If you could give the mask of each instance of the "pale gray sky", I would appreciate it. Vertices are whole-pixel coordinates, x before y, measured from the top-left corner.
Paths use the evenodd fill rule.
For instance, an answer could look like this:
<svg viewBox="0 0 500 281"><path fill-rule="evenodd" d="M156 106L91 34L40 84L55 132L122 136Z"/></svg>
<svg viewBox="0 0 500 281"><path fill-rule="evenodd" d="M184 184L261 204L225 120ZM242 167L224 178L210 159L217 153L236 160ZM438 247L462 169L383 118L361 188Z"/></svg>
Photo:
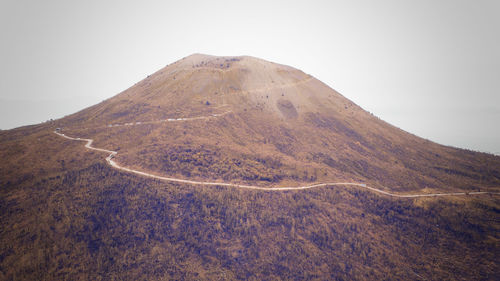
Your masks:
<svg viewBox="0 0 500 281"><path fill-rule="evenodd" d="M5 129L61 117L111 97L164 66L193 53L203 53L215 55L249 55L296 67L318 78L375 115L407 131L443 144L490 152L500 152L500 87L500 0L463 1L459 0L299 1L147 1L0 0L0 128Z"/></svg>

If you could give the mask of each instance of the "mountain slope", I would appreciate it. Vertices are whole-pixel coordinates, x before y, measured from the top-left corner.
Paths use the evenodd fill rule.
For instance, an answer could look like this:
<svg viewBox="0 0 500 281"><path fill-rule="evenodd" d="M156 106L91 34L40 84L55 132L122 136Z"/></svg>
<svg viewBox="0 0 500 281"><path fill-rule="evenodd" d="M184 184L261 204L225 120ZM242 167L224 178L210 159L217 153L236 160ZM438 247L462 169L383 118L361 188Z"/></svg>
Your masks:
<svg viewBox="0 0 500 281"><path fill-rule="evenodd" d="M56 128L69 137L94 139L92 146L117 152L114 161L128 168L181 179L248 184L269 187L309 185L322 182L364 182L379 189L402 194L481 190L499 193L500 157L442 146L414 136L376 118L324 84L299 70L250 57L216 57L196 54L165 67L122 93L101 103L56 121L0 132L0 269L0 280L375 280L495 280L500 271L497 256L500 247L499 196L493 194L416 198L394 198L356 186L324 186L310 189L273 192L218 186L198 186L154 179L115 169L104 160L110 153L84 148L84 142L64 138L53 133Z"/></svg>

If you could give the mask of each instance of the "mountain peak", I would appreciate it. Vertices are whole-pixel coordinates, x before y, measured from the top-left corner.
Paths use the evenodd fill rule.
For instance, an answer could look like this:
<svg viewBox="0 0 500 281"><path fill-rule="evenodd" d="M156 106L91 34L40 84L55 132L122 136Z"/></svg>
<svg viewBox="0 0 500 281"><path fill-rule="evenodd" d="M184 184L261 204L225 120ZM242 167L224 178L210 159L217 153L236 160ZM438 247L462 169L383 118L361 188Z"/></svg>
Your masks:
<svg viewBox="0 0 500 281"><path fill-rule="evenodd" d="M295 119L306 112L332 110L324 107L326 103L336 109L340 109L340 104L351 103L326 85L301 71L292 67L249 56L215 56L195 53L165 67L118 95L99 105L99 112L91 113L88 118L80 118L80 120L104 120L109 123L120 122L136 119L150 120L159 119L173 115L173 112L183 111L186 115L191 115L205 112L215 106L226 106L234 112L240 112L257 110L277 114L279 118L290 120ZM132 112L131 107L137 107L141 104L141 110ZM204 107L208 102L212 107Z"/></svg>
<svg viewBox="0 0 500 281"><path fill-rule="evenodd" d="M286 71L297 70L291 67L268 61L255 57L245 55L237 56L217 56L197 53L184 57L184 58L172 64L173 65L178 68L189 68L193 69L208 68L212 68L218 70L223 70L227 71L236 70L244 70L248 72L260 72L258 71L268 72L272 70L277 71Z"/></svg>
<svg viewBox="0 0 500 281"><path fill-rule="evenodd" d="M485 164L478 161L458 163L453 150L422 139L401 130L375 117L320 81L295 68L248 56L213 56L202 54L194 54L165 67L121 93L101 103L58 121L58 126L75 131L94 130L95 134L85 136L109 141L108 145L115 144L121 148L117 161L131 166L144 167L160 174L183 174L183 159L176 168L164 160L172 155L183 155L184 151L198 151L209 163L200 164L203 168L187 174L214 180L222 179L257 184L268 181L275 185L290 184L305 184L317 181L325 182L342 179L368 182L375 186L390 186L396 190L429 187L474 185L475 176L463 167L476 166L486 169ZM443 171L448 171L457 177L442 177ZM228 169L221 173L218 167L226 165L229 160ZM492 175L490 183L500 181ZM156 147L164 147L162 151L156 151Z"/></svg>

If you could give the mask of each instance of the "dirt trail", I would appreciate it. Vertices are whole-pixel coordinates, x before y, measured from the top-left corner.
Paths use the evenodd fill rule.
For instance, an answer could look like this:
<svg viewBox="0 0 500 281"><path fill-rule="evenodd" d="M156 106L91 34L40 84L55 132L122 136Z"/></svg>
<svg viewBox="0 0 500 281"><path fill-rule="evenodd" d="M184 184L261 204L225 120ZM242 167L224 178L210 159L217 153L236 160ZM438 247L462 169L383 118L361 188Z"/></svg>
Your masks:
<svg viewBox="0 0 500 281"><path fill-rule="evenodd" d="M93 147L92 145L93 139L78 138L70 137L55 130L54 133L69 140L84 141L86 142L85 147L92 150L109 153L105 160L111 166L116 169L135 174L160 180L194 185L213 186L221 186L256 190L271 191L278 191L301 190L319 187L334 186L354 186L363 188L387 196L399 198L412 198L427 197L450 196L481 195L489 194L492 195L498 195L498 192L463 192L443 193L421 194L400 194L392 193L372 187L368 186L364 183L337 182L321 183L304 186L267 187L221 182L207 182L190 180L170 177L166 177L124 167L115 162L113 158L117 155L116 151Z"/></svg>
<svg viewBox="0 0 500 281"><path fill-rule="evenodd" d="M155 124L167 122L188 121L201 120L206 120L208 119L222 116L232 112L231 110L225 112L217 114L212 114L208 116L191 117L181 118L174 118L155 120L151 121L137 122L133 122L117 124L111 124L106 127L109 127L131 126L133 125L154 124Z"/></svg>

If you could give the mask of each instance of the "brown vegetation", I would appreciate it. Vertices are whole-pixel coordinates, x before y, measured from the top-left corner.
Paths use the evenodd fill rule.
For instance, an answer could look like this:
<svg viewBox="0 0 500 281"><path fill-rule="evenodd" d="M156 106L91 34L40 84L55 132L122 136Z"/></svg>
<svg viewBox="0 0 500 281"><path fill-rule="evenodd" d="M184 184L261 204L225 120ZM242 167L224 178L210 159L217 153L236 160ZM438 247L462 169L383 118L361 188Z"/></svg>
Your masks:
<svg viewBox="0 0 500 281"><path fill-rule="evenodd" d="M1 191L1 219L3 227L0 233L0 276L5 280L100 280L118 279L125 280L161 279L188 280L303 280L363 280L384 279L419 280L417 276L430 280L492 280L499 270L495 257L498 247L498 197L439 199L395 200L354 188L333 187L291 192L260 192L214 187L203 188L163 183L118 172L99 160L88 156L80 168L65 170L60 167L51 174L45 173L33 178L4 185ZM70 161L75 155L58 154L61 160ZM74 151L82 150L81 144L75 143ZM48 152L37 156L44 159Z"/></svg>
<svg viewBox="0 0 500 281"><path fill-rule="evenodd" d="M0 280L378 280L494 280L500 271L497 259L499 247L499 197L490 195L416 199L393 199L355 187L338 186L296 191L270 192L218 187L200 187L162 182L117 171L106 164L103 153L85 149L82 142L68 140L51 133L57 126L70 136L95 139L94 146L117 151L116 161L122 165L167 176L271 186L300 185L304 183L354 181L397 192L500 191L500 157L442 146L404 132L374 117L322 83L295 69L248 57L224 58L195 55L168 66L113 98L63 119L45 124L0 132ZM226 112L220 117L188 121L152 123L112 127L107 125L185 117L211 116Z"/></svg>

